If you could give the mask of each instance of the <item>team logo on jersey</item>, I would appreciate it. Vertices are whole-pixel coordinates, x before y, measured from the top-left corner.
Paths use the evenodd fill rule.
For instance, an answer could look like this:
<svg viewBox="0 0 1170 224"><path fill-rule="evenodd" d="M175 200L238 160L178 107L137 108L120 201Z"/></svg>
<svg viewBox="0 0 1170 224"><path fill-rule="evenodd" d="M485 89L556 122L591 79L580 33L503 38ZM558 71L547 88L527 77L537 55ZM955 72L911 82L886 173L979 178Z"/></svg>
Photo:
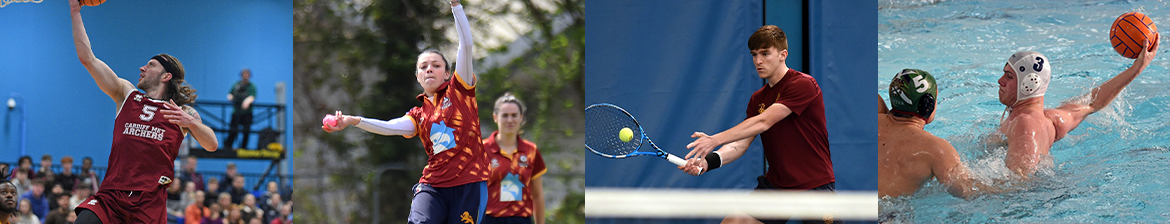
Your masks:
<svg viewBox="0 0 1170 224"><path fill-rule="evenodd" d="M86 204L92 205L96 205L97 203L96 199L92 199Z"/></svg>
<svg viewBox="0 0 1170 224"><path fill-rule="evenodd" d="M516 174L509 173L500 181L500 201L518 201L523 199L522 190L525 186L520 180Z"/></svg>
<svg viewBox="0 0 1170 224"><path fill-rule="evenodd" d="M767 105L763 103L760 103L758 111L758 113L763 113L767 107Z"/></svg>
<svg viewBox="0 0 1170 224"><path fill-rule="evenodd" d="M141 137L149 139L153 139L158 141L162 141L166 132L166 130L162 128L137 123L127 122L124 126L124 130L123 134L128 135Z"/></svg>
<svg viewBox="0 0 1170 224"><path fill-rule="evenodd" d="M170 178L166 176L160 176L160 178L158 182L160 185L164 185L168 184L172 182L171 178Z"/></svg>
<svg viewBox="0 0 1170 224"><path fill-rule="evenodd" d="M525 155L520 155L519 160L519 166L525 168L529 167L528 166L528 157Z"/></svg>
<svg viewBox="0 0 1170 224"><path fill-rule="evenodd" d="M452 105L448 97L444 97L442 101L440 109L445 109Z"/></svg>
<svg viewBox="0 0 1170 224"><path fill-rule="evenodd" d="M430 134L430 139L432 143L432 148L433 154L431 155L436 155L448 149L457 147L456 143L454 139L453 128L447 126L444 121L439 121L441 122L432 124Z"/></svg>
<svg viewBox="0 0 1170 224"><path fill-rule="evenodd" d="M497 159L496 158L492 158L490 162L490 167L493 169L497 168L500 165Z"/></svg>
<svg viewBox="0 0 1170 224"><path fill-rule="evenodd" d="M141 101L143 97L143 95L139 94L140 95L135 95L134 100L138 102L142 102Z"/></svg>
<svg viewBox="0 0 1170 224"><path fill-rule="evenodd" d="M462 222L465 223L469 224L473 224L474 222L473 218L471 216L468 211L465 211L460 217Z"/></svg>

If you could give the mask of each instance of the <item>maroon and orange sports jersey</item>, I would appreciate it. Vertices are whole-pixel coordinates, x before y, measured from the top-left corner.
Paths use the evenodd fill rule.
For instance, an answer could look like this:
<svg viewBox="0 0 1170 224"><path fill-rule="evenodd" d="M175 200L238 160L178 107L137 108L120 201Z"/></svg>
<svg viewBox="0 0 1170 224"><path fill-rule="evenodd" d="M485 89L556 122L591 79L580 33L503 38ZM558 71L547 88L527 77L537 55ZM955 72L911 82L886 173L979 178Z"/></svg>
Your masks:
<svg viewBox="0 0 1170 224"><path fill-rule="evenodd" d="M535 144L518 137L516 151L511 154L502 152L495 138L497 132L493 132L489 138L484 140L483 144L488 154L491 177L488 183L488 202L485 214L494 217L531 217L534 213L534 204L530 192L531 180L539 177L547 171L544 161Z"/></svg>
<svg viewBox="0 0 1170 224"><path fill-rule="evenodd" d="M423 102L422 106L413 108L406 114L415 122L415 135L404 136L408 138L418 135L429 157L419 182L429 184L435 187L451 187L488 180L490 170L487 166L487 157L482 147L477 103L476 103L474 86L469 85L455 73L451 80L441 84L433 99L427 99L424 93L416 98Z"/></svg>
<svg viewBox="0 0 1170 224"><path fill-rule="evenodd" d="M151 99L139 91L132 91L125 99L116 116L111 150L108 163L109 167L99 189L106 190L143 191L159 189L159 185L163 182L170 182L170 178L174 178L174 162L178 154L178 150L184 135L179 125L168 122L160 111L166 108L164 101Z"/></svg>
<svg viewBox="0 0 1170 224"><path fill-rule="evenodd" d="M769 167L765 177L772 185L785 189L807 190L835 181L827 133L825 111L821 89L814 78L791 68L775 86L764 86L752 95L747 110L747 118L757 116L774 104L782 104L793 112L759 135Z"/></svg>

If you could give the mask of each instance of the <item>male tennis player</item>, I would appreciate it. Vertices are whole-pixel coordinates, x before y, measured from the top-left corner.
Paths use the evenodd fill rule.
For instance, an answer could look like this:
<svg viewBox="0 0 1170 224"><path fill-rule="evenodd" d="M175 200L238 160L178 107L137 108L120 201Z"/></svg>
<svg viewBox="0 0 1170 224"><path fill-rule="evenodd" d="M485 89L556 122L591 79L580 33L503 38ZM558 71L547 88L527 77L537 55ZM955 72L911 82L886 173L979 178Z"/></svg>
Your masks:
<svg viewBox="0 0 1170 224"><path fill-rule="evenodd" d="M895 197L912 194L924 184L934 178L947 187L948 192L957 197L969 198L978 194L998 190L974 180L969 170L961 161L958 153L949 142L924 130L924 126L935 120L938 90L933 76L926 71L915 69L904 69L894 77L889 86L889 97L893 108L888 110L882 103L878 116L879 197Z"/></svg>
<svg viewBox="0 0 1170 224"><path fill-rule="evenodd" d="M694 149L687 154L688 165L678 167L689 174L697 175L731 162L742 156L756 135L760 135L769 167L766 174L757 178L759 183L756 189L777 189L834 191L835 178L831 161L822 93L815 79L807 74L786 67L785 60L788 55L786 37L781 29L771 24L760 28L749 37L748 46L759 77L767 80L767 84L753 94L747 108L747 119L734 127L712 136L696 131L691 137L698 138L686 147ZM766 223L783 223L787 220L761 220ZM711 151L722 145L717 152Z"/></svg>
<svg viewBox="0 0 1170 224"><path fill-rule="evenodd" d="M328 132L338 131L352 125L369 132L384 135L400 135L408 138L418 135L428 156L427 164L424 168L419 183L415 185L408 223L480 223L488 201L487 183L491 171L482 142L475 91L477 77L473 72L472 46L473 42L467 17L459 0L450 1L459 39L455 69L452 75L445 57L437 51L428 50L419 55L416 64L415 78L425 92L416 97L423 105L412 109L404 116L387 121L356 116L343 115L340 111L336 112L337 126L322 125L322 129Z"/></svg>
<svg viewBox="0 0 1170 224"><path fill-rule="evenodd" d="M77 1L70 1L73 33L77 55L100 89L116 103L116 114L112 145L109 160L109 168L98 192L85 200L75 210L78 216L76 223L88 224L99 223L166 223L166 190L174 175L174 162L178 155L179 144L188 132L208 151L215 151L218 145L215 135L209 127L202 124L198 112L184 104L192 103L197 97L193 88L185 84L183 66L176 58L166 54L159 54L149 59L148 63L140 68L140 78L136 86L124 79L118 77L110 67L93 54L80 12L81 7Z"/></svg>
<svg viewBox="0 0 1170 224"><path fill-rule="evenodd" d="M1055 142L1063 138L1080 124L1087 116L1104 108L1132 81L1146 68L1156 55L1160 35L1156 35L1152 42L1148 41L1142 44L1142 49L1150 49L1140 53L1132 66L1094 89L1088 95L1090 99L1088 103L1069 101L1054 109L1044 109L1044 95L1051 77L1051 71L1053 67L1047 57L1035 51L1022 51L1011 55L1003 68L1003 74L999 80L999 101L1006 106L1008 118L1002 122L998 131L1006 136L1008 148L1005 163L1007 167L1021 178L1027 179L1039 169L1039 164L1044 161L1051 162L1050 149Z"/></svg>

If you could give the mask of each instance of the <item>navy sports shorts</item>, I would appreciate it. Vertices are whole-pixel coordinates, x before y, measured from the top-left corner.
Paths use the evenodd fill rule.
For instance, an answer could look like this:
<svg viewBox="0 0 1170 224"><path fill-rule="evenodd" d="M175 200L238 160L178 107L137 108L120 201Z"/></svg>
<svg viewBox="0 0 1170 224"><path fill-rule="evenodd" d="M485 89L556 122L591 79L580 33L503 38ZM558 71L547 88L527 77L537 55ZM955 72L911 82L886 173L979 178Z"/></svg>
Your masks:
<svg viewBox="0 0 1170 224"><path fill-rule="evenodd" d="M533 222L532 217L500 217L484 216L483 222L480 224L532 224Z"/></svg>
<svg viewBox="0 0 1170 224"><path fill-rule="evenodd" d="M411 209L408 219L408 223L417 224L476 224L480 223L488 201L486 182L482 181L446 188L436 188L428 184L419 183L413 186L414 196L411 205Z"/></svg>

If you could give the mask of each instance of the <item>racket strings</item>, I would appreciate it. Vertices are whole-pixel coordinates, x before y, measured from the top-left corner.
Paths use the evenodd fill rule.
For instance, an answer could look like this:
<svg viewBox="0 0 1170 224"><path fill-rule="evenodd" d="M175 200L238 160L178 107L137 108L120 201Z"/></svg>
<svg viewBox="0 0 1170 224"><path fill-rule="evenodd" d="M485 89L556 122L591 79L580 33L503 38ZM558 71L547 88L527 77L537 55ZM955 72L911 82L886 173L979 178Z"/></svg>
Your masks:
<svg viewBox="0 0 1170 224"><path fill-rule="evenodd" d="M643 139L641 131L636 122L633 118L621 109L614 106L606 105L596 105L588 107L585 112L586 126L586 145L595 152L613 157L625 155L635 152L642 144ZM619 131L624 128L630 128L633 132L632 138L627 142L621 141L619 137Z"/></svg>

